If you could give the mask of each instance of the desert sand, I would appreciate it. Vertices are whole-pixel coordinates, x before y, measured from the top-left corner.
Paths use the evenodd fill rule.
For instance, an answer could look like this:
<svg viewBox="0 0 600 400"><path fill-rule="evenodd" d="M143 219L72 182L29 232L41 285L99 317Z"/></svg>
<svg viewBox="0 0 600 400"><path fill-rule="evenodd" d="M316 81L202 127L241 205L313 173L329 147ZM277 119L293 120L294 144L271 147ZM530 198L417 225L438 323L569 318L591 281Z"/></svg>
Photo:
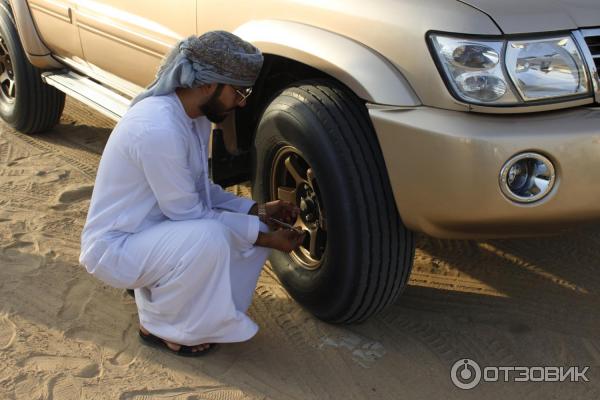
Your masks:
<svg viewBox="0 0 600 400"><path fill-rule="evenodd" d="M135 303L122 291L101 284L78 265L79 237L85 219L99 158L114 123L70 99L60 124L48 134L29 137L0 123L0 399L345 399L517 399L600 399L600 226L589 226L554 237L482 241L448 241L419 236L415 265L409 286L397 303L364 324L345 326L329 325L314 318L289 297L267 265L261 277L250 313L262 330L249 342L225 345L204 358L184 359L141 344L137 337L138 326ZM589 382L563 383L483 382L472 390L460 390L451 383L450 370L455 361L468 356L483 366L589 366ZM247 195L248 189L242 185L230 189Z"/></svg>

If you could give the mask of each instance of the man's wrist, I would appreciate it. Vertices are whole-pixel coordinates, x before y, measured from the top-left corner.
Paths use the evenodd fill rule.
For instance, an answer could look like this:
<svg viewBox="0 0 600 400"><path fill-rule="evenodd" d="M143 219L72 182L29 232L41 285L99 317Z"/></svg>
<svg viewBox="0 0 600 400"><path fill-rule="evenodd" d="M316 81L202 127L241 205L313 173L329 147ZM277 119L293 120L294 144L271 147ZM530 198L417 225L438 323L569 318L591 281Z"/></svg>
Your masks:
<svg viewBox="0 0 600 400"><path fill-rule="evenodd" d="M263 247L269 247L269 241L270 235L267 233L266 233L259 231L257 239L255 243L255 245Z"/></svg>
<svg viewBox="0 0 600 400"><path fill-rule="evenodd" d="M260 221L264 223L268 222L267 221L267 217L266 204L262 203L255 203L250 209L248 213L250 215L256 215L258 216Z"/></svg>
<svg viewBox="0 0 600 400"><path fill-rule="evenodd" d="M259 220L263 222L264 223L268 222L267 221L266 205L263 203L257 205L257 214L259 218Z"/></svg>

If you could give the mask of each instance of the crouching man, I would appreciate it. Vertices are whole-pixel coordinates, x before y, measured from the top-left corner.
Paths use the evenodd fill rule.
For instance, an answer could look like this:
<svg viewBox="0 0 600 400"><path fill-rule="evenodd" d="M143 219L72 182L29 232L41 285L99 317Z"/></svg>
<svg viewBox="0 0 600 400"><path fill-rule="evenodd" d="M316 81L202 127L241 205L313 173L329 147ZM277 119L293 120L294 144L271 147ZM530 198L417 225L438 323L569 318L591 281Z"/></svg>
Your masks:
<svg viewBox="0 0 600 400"><path fill-rule="evenodd" d="M140 324L140 336L145 343L160 346L179 355L194 356L203 354L217 343L246 341L256 334L258 327L246 314L261 270L271 249L289 252L297 248L304 239L303 234L290 229L270 231L266 223L273 217L291 222L296 220L299 210L292 204L280 201L261 204L228 193L208 178L208 145L211 122L218 123L237 107L243 107L262 66L263 56L254 46L227 32L215 31L197 37L192 36L178 43L163 61L155 81L133 101L131 106L112 132L101 159L87 219L82 235L80 262L94 276L113 287L134 289Z"/></svg>

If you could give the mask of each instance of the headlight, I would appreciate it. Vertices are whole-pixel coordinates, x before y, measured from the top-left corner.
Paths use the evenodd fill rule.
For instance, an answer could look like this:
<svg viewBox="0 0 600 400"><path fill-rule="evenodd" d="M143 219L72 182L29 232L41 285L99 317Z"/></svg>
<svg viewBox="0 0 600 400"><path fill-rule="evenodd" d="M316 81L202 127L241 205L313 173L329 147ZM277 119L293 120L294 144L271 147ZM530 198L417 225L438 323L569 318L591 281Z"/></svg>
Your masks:
<svg viewBox="0 0 600 400"><path fill-rule="evenodd" d="M463 100L474 103L482 103L509 104L518 102L508 84L508 80L503 71L501 57L504 43L500 41L473 41L469 39L459 39L436 35L432 35L432 40L440 61L456 94Z"/></svg>
<svg viewBox="0 0 600 400"><path fill-rule="evenodd" d="M581 56L572 38L568 36L543 39L512 41L458 38L434 34L429 36L438 60L456 97L466 102L485 105L515 105L538 100L574 97L590 94L590 82Z"/></svg>
<svg viewBox="0 0 600 400"><path fill-rule="evenodd" d="M509 41L506 52L506 59L507 69L521 96L525 101L586 94L589 88L588 79L580 54L573 40L569 37L560 37L548 39L528 41Z"/></svg>

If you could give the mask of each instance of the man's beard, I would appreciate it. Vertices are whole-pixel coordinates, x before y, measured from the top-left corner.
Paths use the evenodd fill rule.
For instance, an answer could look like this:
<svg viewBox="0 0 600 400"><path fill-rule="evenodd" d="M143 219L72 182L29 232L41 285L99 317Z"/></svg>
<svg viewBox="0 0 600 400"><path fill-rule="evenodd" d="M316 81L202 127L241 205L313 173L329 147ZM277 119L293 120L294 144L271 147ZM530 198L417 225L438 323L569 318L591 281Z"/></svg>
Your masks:
<svg viewBox="0 0 600 400"><path fill-rule="evenodd" d="M200 106L200 110L209 121L213 123L219 123L224 121L227 117L230 111L234 109L226 109L224 105L220 101L218 98L222 91L223 86L219 86L211 97L204 105Z"/></svg>

